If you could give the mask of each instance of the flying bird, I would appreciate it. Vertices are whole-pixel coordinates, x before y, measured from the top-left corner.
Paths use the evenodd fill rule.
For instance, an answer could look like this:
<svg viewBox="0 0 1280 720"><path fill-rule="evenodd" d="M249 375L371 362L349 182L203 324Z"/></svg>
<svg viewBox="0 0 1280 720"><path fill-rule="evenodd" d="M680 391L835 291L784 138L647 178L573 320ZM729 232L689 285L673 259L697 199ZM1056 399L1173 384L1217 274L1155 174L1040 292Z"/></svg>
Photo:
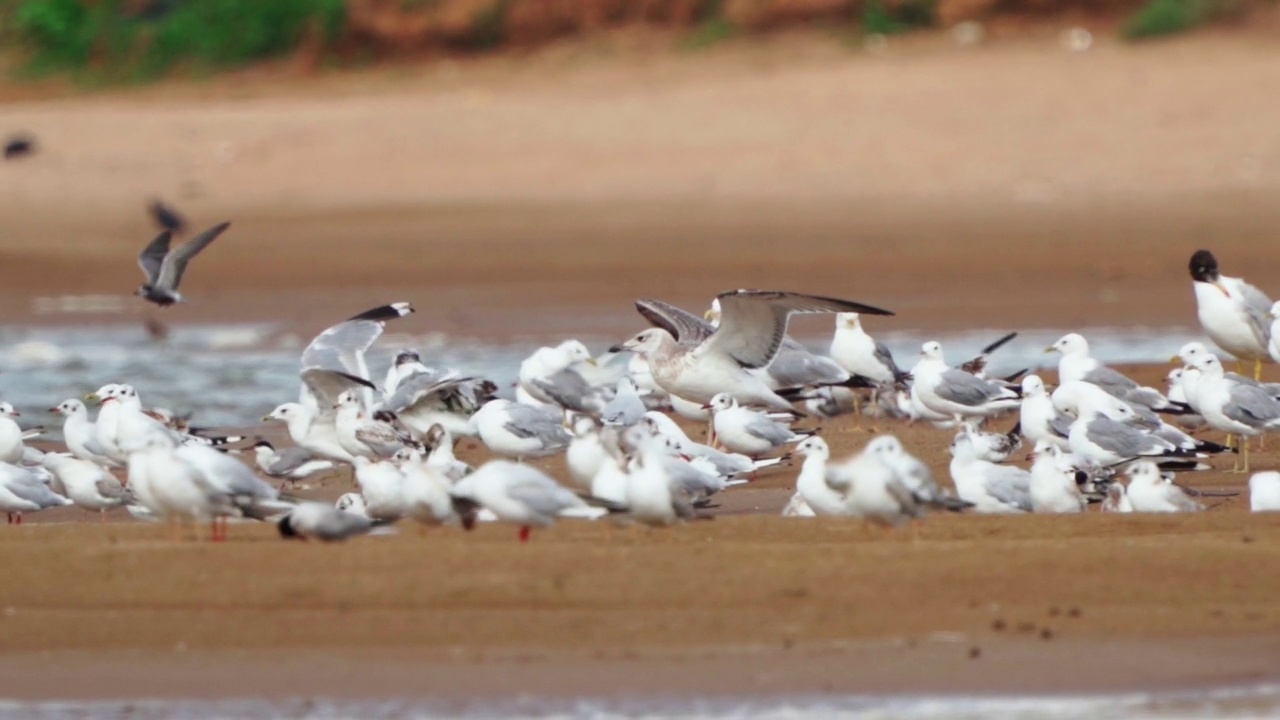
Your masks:
<svg viewBox="0 0 1280 720"><path fill-rule="evenodd" d="M172 234L170 230L163 231L145 247L138 257L138 261L147 281L136 290L134 294L165 308L183 300L177 289L189 262L229 227L230 222L224 222L206 230L171 251L169 247Z"/></svg>
<svg viewBox="0 0 1280 720"><path fill-rule="evenodd" d="M7 140L4 146L3 156L7 160L20 158L34 153L35 149L35 141L31 137L24 135L16 135Z"/></svg>
<svg viewBox="0 0 1280 720"><path fill-rule="evenodd" d="M186 221L176 210L157 198L149 204L148 211L153 219L161 229L170 231L175 234L182 234L186 228Z"/></svg>

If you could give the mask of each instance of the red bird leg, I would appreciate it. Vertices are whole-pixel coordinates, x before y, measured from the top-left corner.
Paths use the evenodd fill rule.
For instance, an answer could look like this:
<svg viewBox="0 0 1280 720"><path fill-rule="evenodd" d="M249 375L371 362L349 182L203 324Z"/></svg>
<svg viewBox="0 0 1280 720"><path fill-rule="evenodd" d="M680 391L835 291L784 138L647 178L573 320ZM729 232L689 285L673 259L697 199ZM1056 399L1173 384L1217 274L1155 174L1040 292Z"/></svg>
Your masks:
<svg viewBox="0 0 1280 720"><path fill-rule="evenodd" d="M522 543L528 543L531 533L531 528L528 526L522 526L519 531L518 534L519 541Z"/></svg>

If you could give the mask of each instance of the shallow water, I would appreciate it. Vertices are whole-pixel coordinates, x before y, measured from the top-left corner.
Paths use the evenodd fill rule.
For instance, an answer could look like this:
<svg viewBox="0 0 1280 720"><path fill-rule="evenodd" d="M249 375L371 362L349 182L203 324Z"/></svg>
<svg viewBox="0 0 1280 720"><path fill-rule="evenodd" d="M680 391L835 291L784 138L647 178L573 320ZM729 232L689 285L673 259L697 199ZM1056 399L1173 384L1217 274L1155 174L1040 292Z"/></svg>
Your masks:
<svg viewBox="0 0 1280 720"><path fill-rule="evenodd" d="M60 427L59 419L46 410L68 397L79 397L109 382L133 383L146 404L194 414L196 424L219 426L251 425L278 404L298 398L298 358L307 340L268 324L196 325L176 328L164 343L153 342L139 326L117 325L0 328L0 385L4 398L21 411L26 423ZM393 353L404 347L418 347L427 363L488 377L509 389L521 360L536 348L533 344L505 345L434 334L415 336L387 333L371 353L368 361L376 382L380 380ZM1165 362L1185 342L1203 338L1191 328L1098 328L1084 332L1096 356L1110 363ZM921 342L940 339L953 363L970 358L1005 331L982 329L930 335L910 331L890 332L879 335L905 368L913 364ZM1055 329L1029 330L992 355L991 371L997 374L1053 366L1057 358L1042 351L1066 331ZM616 337L581 337L598 354L621 338ZM827 338L804 338L816 350L826 350Z"/></svg>
<svg viewBox="0 0 1280 720"><path fill-rule="evenodd" d="M19 703L0 701L0 718L118 718L122 720L200 720L212 718L328 720L340 718L363 718L367 720L414 720L504 718L536 718L546 720L678 719L697 720L786 720L815 717L837 720L889 720L901 718L964 720L1010 719L1105 720L1112 718L1154 719L1177 718L1242 718L1273 717L1280 712L1280 685L1264 685L1166 693L1137 692L1090 695L1027 696L990 695L878 696L790 696L744 699L662 699L628 700L581 698L550 699L532 696L454 704L404 699L364 700L293 699L289 700L152 700Z"/></svg>

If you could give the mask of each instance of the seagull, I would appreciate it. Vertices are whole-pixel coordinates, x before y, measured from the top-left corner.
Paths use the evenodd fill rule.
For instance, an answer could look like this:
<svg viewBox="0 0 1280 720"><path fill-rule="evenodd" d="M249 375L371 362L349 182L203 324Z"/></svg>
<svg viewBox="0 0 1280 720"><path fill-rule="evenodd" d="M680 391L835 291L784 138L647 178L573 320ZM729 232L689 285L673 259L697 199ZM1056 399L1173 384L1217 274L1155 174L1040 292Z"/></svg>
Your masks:
<svg viewBox="0 0 1280 720"><path fill-rule="evenodd" d="M21 415L9 402L0 402L0 462L15 464L22 462L25 446L23 440L23 430L13 418Z"/></svg>
<svg viewBox="0 0 1280 720"><path fill-rule="evenodd" d="M438 526L456 518L451 497L449 493L451 484L448 478L426 465L422 456L416 449L406 447L398 451L393 458L393 462L399 465L402 475L402 493L406 508L406 516L413 519L426 526Z"/></svg>
<svg viewBox="0 0 1280 720"><path fill-rule="evenodd" d="M1254 380L1260 379L1262 361L1270 359L1271 324L1267 317L1274 303L1262 291L1242 279L1221 275L1217 261L1210 251L1202 249L1195 252L1190 261L1190 269L1197 305L1198 317L1203 328L1216 345L1241 361L1254 360Z"/></svg>
<svg viewBox="0 0 1280 720"><path fill-rule="evenodd" d="M503 460L491 460L454 485L450 492L463 519L464 527L472 528L477 507L489 510L501 521L519 525L518 539L522 542L528 542L532 527L549 527L560 517L573 517L596 519L608 512L601 508L589 506L584 500L560 485L540 470L530 466Z"/></svg>
<svg viewBox="0 0 1280 720"><path fill-rule="evenodd" d="M186 229L186 222L178 212L156 197L148 206L148 212L159 227L174 234L181 234Z"/></svg>
<svg viewBox="0 0 1280 720"><path fill-rule="evenodd" d="M769 379L773 389L794 388L817 385L839 384L850 380L850 374L831 358L816 354L810 351L800 343L788 335L783 338L777 354L764 370ZM718 297L712 301L711 307L704 315L704 319L710 323L712 331L719 326L722 316L722 307Z"/></svg>
<svg viewBox="0 0 1280 720"><path fill-rule="evenodd" d="M642 399L635 381L630 376L625 376L619 379L612 399L606 403L601 413L601 418L604 424L623 427L629 427L641 421L648 409Z"/></svg>
<svg viewBox="0 0 1280 720"><path fill-rule="evenodd" d="M1020 427L1016 426L1008 433L980 431L973 421L961 423L961 431L969 435L979 458L997 463L1006 461L1022 444Z"/></svg>
<svg viewBox="0 0 1280 720"><path fill-rule="evenodd" d="M333 470L336 466L333 461L319 458L306 449L296 446L282 449L277 451L271 443L266 441L259 441L252 446L255 456L255 461L259 469L269 476L292 481L302 480L314 474Z"/></svg>
<svg viewBox="0 0 1280 720"><path fill-rule="evenodd" d="M796 481L796 493L810 510L810 514L818 516L849 516L851 512L845 501L845 495L827 482L827 468L830 456L830 450L825 440L817 435L805 439L796 446L795 453L805 458Z"/></svg>
<svg viewBox="0 0 1280 720"><path fill-rule="evenodd" d="M457 458L454 453L454 442L450 431L440 424L435 424L428 430L423 439L424 445L430 450L424 460L426 467L440 474L451 482L455 482L475 470L471 466Z"/></svg>
<svg viewBox="0 0 1280 720"><path fill-rule="evenodd" d="M972 503L961 500L953 493L940 487L928 466L918 458L907 452L898 438L892 435L882 435L874 438L866 446L865 451L874 455L889 468L894 471L899 479L916 498L920 502L946 510L957 511L972 507Z"/></svg>
<svg viewBox="0 0 1280 720"><path fill-rule="evenodd" d="M467 435L470 417L484 404L496 396L497 386L490 381L447 370L435 370L422 366L421 370L395 378L394 390L376 405L378 410L389 412L408 430L418 436L425 435L433 425L441 425L452 434Z"/></svg>
<svg viewBox="0 0 1280 720"><path fill-rule="evenodd" d="M816 513L807 503L800 492L796 492L782 509L781 516L786 517L815 517Z"/></svg>
<svg viewBox="0 0 1280 720"><path fill-rule="evenodd" d="M1020 400L1017 392L1000 383L984 379L963 370L948 367L945 362L941 345L934 340L922 345L921 359L911 371L914 380L911 389L911 397L933 413L954 418L958 423L967 418L982 418L1001 413L1019 406Z"/></svg>
<svg viewBox="0 0 1280 720"><path fill-rule="evenodd" d="M1068 438L1068 444L1072 453L1091 465L1102 467L1118 465L1142 458L1182 458L1193 456L1192 452L1180 449L1170 442L1133 426L1137 418L1131 407L1123 403L1107 408L1091 403L1080 406L1080 414L1072 425Z"/></svg>
<svg viewBox="0 0 1280 720"><path fill-rule="evenodd" d="M323 503L315 502L305 502L299 504L279 520L277 526L282 538L306 540L314 538L324 542L343 541L351 537L369 532L376 524L373 520L360 514L345 511Z"/></svg>
<svg viewBox="0 0 1280 720"><path fill-rule="evenodd" d="M169 247L172 234L170 230L163 231L145 247L138 257L138 262L147 281L138 288L135 294L161 307L167 307L183 300L177 290L189 262L229 227L230 222L224 222L198 234L190 240L171 251Z"/></svg>
<svg viewBox="0 0 1280 720"><path fill-rule="evenodd" d="M1268 351L1273 361L1280 364L1280 300L1272 305L1267 317L1270 322L1269 329L1269 338Z"/></svg>
<svg viewBox="0 0 1280 720"><path fill-rule="evenodd" d="M1101 505L1101 512L1108 512L1129 513L1134 512L1133 506L1129 499L1124 485L1119 482L1115 482L1107 487L1107 494Z"/></svg>
<svg viewBox="0 0 1280 720"><path fill-rule="evenodd" d="M845 300L778 291L736 290L718 295L723 314L720 326L708 334L705 327L677 320L668 327L651 328L612 348L612 352L633 351L647 358L656 383L669 393L696 402L708 402L717 393L728 392L741 403L764 405L775 409L792 410L791 404L771 388L766 380L750 371L768 367L780 350L791 313L847 312L890 315L888 311Z"/></svg>
<svg viewBox="0 0 1280 720"><path fill-rule="evenodd" d="M1130 479L1127 490L1127 495L1134 512L1180 512L1199 511L1205 508L1194 500L1180 487L1163 475L1154 462L1143 461L1132 464L1127 473Z"/></svg>
<svg viewBox="0 0 1280 720"><path fill-rule="evenodd" d="M1195 431L1205 426L1205 420L1194 408L1184 386L1184 376L1187 371L1182 367L1175 367L1166 376L1167 391L1166 395L1171 403L1183 405L1191 409L1185 413L1181 413L1171 416L1174 422L1185 429ZM1196 372L1198 380L1198 369Z"/></svg>
<svg viewBox="0 0 1280 720"><path fill-rule="evenodd" d="M470 421L473 431L486 446L495 453L519 459L542 457L555 454L568 447L573 438L561 424L561 415L559 411L527 405L503 399L496 399L488 402L473 415Z"/></svg>
<svg viewBox="0 0 1280 720"><path fill-rule="evenodd" d="M393 522L407 515L408 508L404 490L405 476L400 467L390 460L373 460L363 455L354 457L355 478L364 501L365 512L373 519Z"/></svg>
<svg viewBox="0 0 1280 720"><path fill-rule="evenodd" d="M1280 429L1280 402L1259 384L1245 378L1237 379L1227 377L1218 357L1206 353L1195 361L1200 377L1196 384L1196 407L1211 427L1237 436L1254 436ZM1248 471L1249 448L1247 440L1242 438L1241 447L1244 464L1236 469L1241 472Z"/></svg>
<svg viewBox="0 0 1280 720"><path fill-rule="evenodd" d="M368 417L355 391L348 390L339 394L335 406L336 413L334 419L338 440L345 450L355 456L363 456L371 458L388 457L394 454L401 448L414 442L407 434L399 430L390 423L374 418Z"/></svg>
<svg viewBox="0 0 1280 720"><path fill-rule="evenodd" d="M1090 355L1088 341L1076 332L1065 335L1044 351L1062 353L1059 364L1059 384L1077 381L1085 382L1098 386L1109 394L1126 402L1158 410L1172 407L1170 401L1156 389L1142 386L1126 376L1102 364Z"/></svg>
<svg viewBox="0 0 1280 720"><path fill-rule="evenodd" d="M1046 442L1056 445L1060 449L1068 449L1068 436L1073 418L1060 411L1046 390L1043 380L1038 375L1028 375L1021 380L1022 396L1019 424L1023 436L1034 445Z"/></svg>
<svg viewBox="0 0 1280 720"><path fill-rule="evenodd" d="M903 482L893 468L883 462L878 453L870 452L866 448L861 452L848 460L827 466L826 483L844 494L844 501L849 515L862 520L890 527L896 527L912 519L922 517L925 512L924 506Z"/></svg>
<svg viewBox="0 0 1280 720"><path fill-rule="evenodd" d="M601 432L594 418L585 415L575 417L570 427L572 438L567 448L565 458L570 477L574 484L584 490L590 491L594 477L609 457L601 437Z"/></svg>
<svg viewBox="0 0 1280 720"><path fill-rule="evenodd" d="M978 458L972 440L965 433L958 433L951 446L950 473L960 499L973 503L976 513L1011 513L1026 512L1032 509L1030 495L1030 473L1020 468L992 463Z"/></svg>
<svg viewBox="0 0 1280 720"><path fill-rule="evenodd" d="M1063 455L1058 446L1050 442L1040 442L1034 452L1035 457L1030 472L1029 494L1032 511L1038 513L1079 513L1084 511L1088 501L1080 490L1076 479L1077 471Z"/></svg>
<svg viewBox="0 0 1280 720"><path fill-rule="evenodd" d="M1255 512L1266 511L1280 511L1280 472L1271 471L1256 473L1249 480L1250 496L1250 509Z"/></svg>
<svg viewBox="0 0 1280 720"><path fill-rule="evenodd" d="M786 425L770 418L763 412L743 407L729 393L721 393L714 396L708 406L712 413L713 425L718 441L729 451L755 457L771 452L787 444L800 441L816 432L811 430L797 432Z"/></svg>
<svg viewBox="0 0 1280 720"><path fill-rule="evenodd" d="M67 455L51 452L42 457L42 465L54 474L62 484L68 498L77 506L88 511L98 511L100 521L105 521L105 511L132 502L132 494L109 472L95 462Z"/></svg>
<svg viewBox="0 0 1280 720"><path fill-rule="evenodd" d="M713 464L718 474L728 477L753 474L759 470L782 463L783 458L771 458L756 460L741 454L724 452L703 444L692 441L669 416L657 411L647 411L642 424L652 434L666 439L672 443L676 451L685 456L693 458L704 458Z"/></svg>
<svg viewBox="0 0 1280 720"><path fill-rule="evenodd" d="M584 392L588 387L581 375L572 369L578 363L594 364L595 360L585 345L581 341L570 339L554 347L541 347L520 363L518 377L519 387L540 403L559 405L556 394L563 398L572 392ZM565 387L558 386L556 382L565 383ZM566 375L557 377L563 371ZM572 384L572 388L566 386Z"/></svg>
<svg viewBox="0 0 1280 720"><path fill-rule="evenodd" d="M836 317L836 327L829 350L830 357L850 374L864 377L883 385L888 385L905 382L910 376L899 368L887 346L873 339L862 327L859 313L838 313Z"/></svg>
<svg viewBox="0 0 1280 720"><path fill-rule="evenodd" d="M673 457L664 449L666 443L634 427L631 436L637 437L638 448L628 468L626 487L626 508L631 519L650 526L668 526L684 521L696 519L695 503L722 489L725 484L716 476L698 469L695 465Z"/></svg>
<svg viewBox="0 0 1280 720"><path fill-rule="evenodd" d="M34 512L51 507L71 505L73 501L53 491L33 473L27 469L12 464L0 462L0 511L6 512L8 524L22 524L23 513Z"/></svg>

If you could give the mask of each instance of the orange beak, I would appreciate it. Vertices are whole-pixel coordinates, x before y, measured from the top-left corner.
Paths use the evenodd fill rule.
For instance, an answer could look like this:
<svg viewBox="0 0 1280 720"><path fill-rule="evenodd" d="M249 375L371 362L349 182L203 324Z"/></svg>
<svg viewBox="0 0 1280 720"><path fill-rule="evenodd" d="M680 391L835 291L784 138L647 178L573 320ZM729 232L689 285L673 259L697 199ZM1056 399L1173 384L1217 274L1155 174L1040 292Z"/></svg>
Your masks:
<svg viewBox="0 0 1280 720"><path fill-rule="evenodd" d="M1225 286L1219 281L1211 283L1220 290L1226 297L1230 298L1231 296L1229 292Z"/></svg>

